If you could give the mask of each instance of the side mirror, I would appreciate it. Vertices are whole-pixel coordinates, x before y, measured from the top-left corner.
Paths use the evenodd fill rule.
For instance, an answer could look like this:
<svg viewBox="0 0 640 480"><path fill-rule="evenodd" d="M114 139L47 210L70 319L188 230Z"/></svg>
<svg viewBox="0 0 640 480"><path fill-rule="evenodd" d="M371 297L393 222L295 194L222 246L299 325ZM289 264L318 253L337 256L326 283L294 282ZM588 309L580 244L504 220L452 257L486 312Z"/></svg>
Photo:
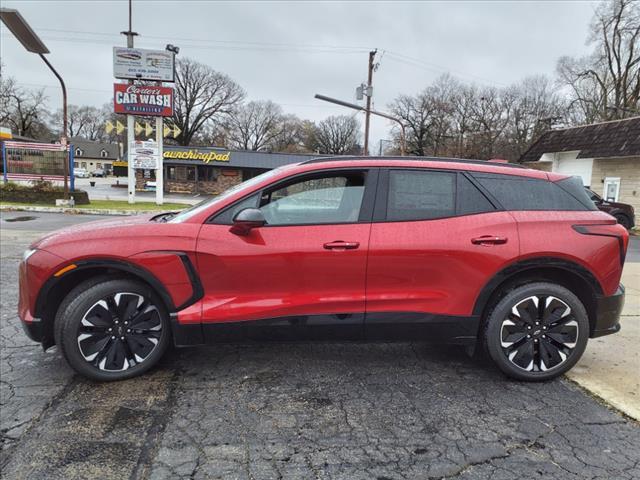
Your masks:
<svg viewBox="0 0 640 480"><path fill-rule="evenodd" d="M256 208L246 208L236 214L233 219L233 224L230 230L231 233L242 236L246 236L250 233L251 229L260 227L266 224L266 221L262 212L262 211Z"/></svg>

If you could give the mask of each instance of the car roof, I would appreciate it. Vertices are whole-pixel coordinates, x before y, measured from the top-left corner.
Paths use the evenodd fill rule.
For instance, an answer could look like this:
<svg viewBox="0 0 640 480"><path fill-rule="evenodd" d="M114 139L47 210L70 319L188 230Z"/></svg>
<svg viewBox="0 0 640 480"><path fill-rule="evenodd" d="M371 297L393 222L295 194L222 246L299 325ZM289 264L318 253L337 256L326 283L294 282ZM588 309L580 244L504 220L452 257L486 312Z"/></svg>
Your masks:
<svg viewBox="0 0 640 480"><path fill-rule="evenodd" d="M304 166L318 166L322 168L355 167L392 167L425 168L455 170L512 175L547 180L554 180L565 178L565 175L560 175L551 179L547 173L543 171L526 168L520 165L482 160L472 160L451 158L429 157L343 157L322 157L303 162L297 165Z"/></svg>

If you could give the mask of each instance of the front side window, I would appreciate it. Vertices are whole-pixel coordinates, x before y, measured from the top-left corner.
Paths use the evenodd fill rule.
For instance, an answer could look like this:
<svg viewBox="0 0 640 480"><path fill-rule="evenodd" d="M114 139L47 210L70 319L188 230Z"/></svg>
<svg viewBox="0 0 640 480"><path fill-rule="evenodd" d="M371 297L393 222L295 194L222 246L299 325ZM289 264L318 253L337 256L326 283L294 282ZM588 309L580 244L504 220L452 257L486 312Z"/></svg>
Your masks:
<svg viewBox="0 0 640 480"><path fill-rule="evenodd" d="M365 186L365 172L347 173L340 172L320 177L309 178L269 191L263 193L260 203L260 208L264 215L268 225L293 225L347 223L357 222L360 214Z"/></svg>
<svg viewBox="0 0 640 480"><path fill-rule="evenodd" d="M394 221L428 220L454 216L456 211L455 198L456 175L454 173L427 171L405 170L390 170L389 175L389 185L386 220Z"/></svg>

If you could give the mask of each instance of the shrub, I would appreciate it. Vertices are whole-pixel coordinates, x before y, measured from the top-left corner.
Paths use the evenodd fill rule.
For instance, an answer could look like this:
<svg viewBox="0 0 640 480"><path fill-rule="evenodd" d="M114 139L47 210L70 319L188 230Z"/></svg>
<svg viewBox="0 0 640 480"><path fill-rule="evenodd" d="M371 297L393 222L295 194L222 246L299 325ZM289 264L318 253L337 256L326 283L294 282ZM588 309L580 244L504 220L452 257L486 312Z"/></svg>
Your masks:
<svg viewBox="0 0 640 480"><path fill-rule="evenodd" d="M52 182L43 180L33 180L30 185L20 184L14 182L0 183L0 200L6 201L30 203L42 203L55 205L55 200L62 197L64 192L64 188L53 184ZM76 190L70 194L74 197L75 204L90 204L87 191Z"/></svg>

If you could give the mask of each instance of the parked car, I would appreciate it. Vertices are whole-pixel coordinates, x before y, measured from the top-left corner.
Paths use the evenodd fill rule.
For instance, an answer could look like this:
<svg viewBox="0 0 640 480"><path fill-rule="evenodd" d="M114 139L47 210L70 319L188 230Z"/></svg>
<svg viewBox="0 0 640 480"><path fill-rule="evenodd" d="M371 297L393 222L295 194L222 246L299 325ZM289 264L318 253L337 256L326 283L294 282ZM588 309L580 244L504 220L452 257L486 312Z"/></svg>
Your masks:
<svg viewBox="0 0 640 480"><path fill-rule="evenodd" d="M74 168L73 173L74 171L74 176L77 178L89 178L90 176L86 169L82 168Z"/></svg>
<svg viewBox="0 0 640 480"><path fill-rule="evenodd" d="M143 373L157 363L171 342L178 346L253 340L431 341L460 344L471 350L482 344L502 372L518 380L537 381L557 377L577 363L589 339L617 332L625 293L620 281L629 235L610 215L597 210L578 179L509 165L433 159L355 159L325 158L271 170L181 213L167 213L85 223L38 240L26 251L20 266L19 314L28 335L46 349L56 343L69 364L80 374L95 380L120 380Z"/></svg>
<svg viewBox="0 0 640 480"><path fill-rule="evenodd" d="M596 193L585 186L587 193L598 209L607 213L615 217L619 224L620 224L629 230L635 227L635 210L633 206L628 204L623 203L606 201Z"/></svg>
<svg viewBox="0 0 640 480"><path fill-rule="evenodd" d="M144 190L149 191L156 191L156 181L146 181L144 185Z"/></svg>
<svg viewBox="0 0 640 480"><path fill-rule="evenodd" d="M104 169L95 169L92 173L91 175L94 177L106 177L106 173Z"/></svg>

